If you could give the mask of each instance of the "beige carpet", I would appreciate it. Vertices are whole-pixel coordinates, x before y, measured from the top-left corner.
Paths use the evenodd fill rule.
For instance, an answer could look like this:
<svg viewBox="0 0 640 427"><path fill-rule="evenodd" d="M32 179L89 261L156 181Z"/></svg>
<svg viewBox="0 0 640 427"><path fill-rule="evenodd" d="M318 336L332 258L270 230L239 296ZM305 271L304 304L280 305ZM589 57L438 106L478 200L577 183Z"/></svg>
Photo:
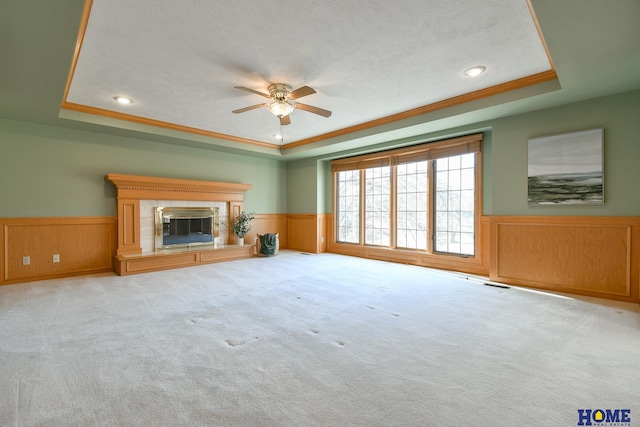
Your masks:
<svg viewBox="0 0 640 427"><path fill-rule="evenodd" d="M125 277L109 274L0 286L0 426L576 426L579 409L631 409L631 425L640 426L640 313L639 306L486 286L478 282L427 269L328 254L308 255L283 250L280 255Z"/></svg>

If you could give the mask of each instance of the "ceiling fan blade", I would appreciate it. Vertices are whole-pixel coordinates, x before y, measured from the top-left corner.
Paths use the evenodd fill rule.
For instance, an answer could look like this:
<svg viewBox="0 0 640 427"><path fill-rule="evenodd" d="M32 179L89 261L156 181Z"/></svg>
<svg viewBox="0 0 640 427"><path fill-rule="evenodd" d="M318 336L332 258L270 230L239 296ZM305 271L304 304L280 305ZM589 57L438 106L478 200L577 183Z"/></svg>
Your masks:
<svg viewBox="0 0 640 427"><path fill-rule="evenodd" d="M266 106L267 104L265 103L261 103L263 104L259 104L243 108L232 111L232 113L239 114L237 113L242 113L248 111Z"/></svg>
<svg viewBox="0 0 640 427"><path fill-rule="evenodd" d="M303 86L289 93L288 96L289 99L293 100L309 95L316 93L316 91L310 87L308 86Z"/></svg>
<svg viewBox="0 0 640 427"><path fill-rule="evenodd" d="M330 117L332 113L332 112L321 108L308 105L299 103L297 103L296 106L299 109L326 117Z"/></svg>
<svg viewBox="0 0 640 427"><path fill-rule="evenodd" d="M249 92L255 94L262 96L266 98L270 98L270 95L257 91L256 90L241 86L235 86L234 88Z"/></svg>
<svg viewBox="0 0 640 427"><path fill-rule="evenodd" d="M291 123L290 116L288 115L280 118L280 124L283 126L292 124Z"/></svg>

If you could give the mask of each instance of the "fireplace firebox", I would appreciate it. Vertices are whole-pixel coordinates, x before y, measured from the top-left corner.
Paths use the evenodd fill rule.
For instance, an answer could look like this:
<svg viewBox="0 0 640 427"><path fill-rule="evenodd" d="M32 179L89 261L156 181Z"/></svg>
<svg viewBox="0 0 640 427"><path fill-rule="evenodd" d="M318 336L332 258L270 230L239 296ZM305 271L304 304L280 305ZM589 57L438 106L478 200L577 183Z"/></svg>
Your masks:
<svg viewBox="0 0 640 427"><path fill-rule="evenodd" d="M155 207L155 250L167 249L170 248L209 245L218 246L219 233L218 208L212 207Z"/></svg>

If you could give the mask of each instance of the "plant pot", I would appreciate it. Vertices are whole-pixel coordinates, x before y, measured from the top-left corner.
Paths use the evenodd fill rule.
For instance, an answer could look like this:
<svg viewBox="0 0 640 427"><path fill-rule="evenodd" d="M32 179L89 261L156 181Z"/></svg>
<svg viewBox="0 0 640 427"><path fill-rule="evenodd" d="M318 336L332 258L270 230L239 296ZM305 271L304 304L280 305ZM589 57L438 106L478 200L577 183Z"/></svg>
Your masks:
<svg viewBox="0 0 640 427"><path fill-rule="evenodd" d="M236 244L239 245L244 245L244 237L236 237Z"/></svg>

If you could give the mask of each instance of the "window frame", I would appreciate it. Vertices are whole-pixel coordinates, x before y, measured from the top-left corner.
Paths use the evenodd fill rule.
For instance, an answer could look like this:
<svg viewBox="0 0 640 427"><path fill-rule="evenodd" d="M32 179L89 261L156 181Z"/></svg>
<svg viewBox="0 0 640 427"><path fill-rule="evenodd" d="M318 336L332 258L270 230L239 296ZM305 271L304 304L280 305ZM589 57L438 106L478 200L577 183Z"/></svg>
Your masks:
<svg viewBox="0 0 640 427"><path fill-rule="evenodd" d="M456 254L463 257L474 257L476 252L477 230L476 194L477 192L477 174L476 170L477 166L477 154L473 152L474 156L473 162L474 178L474 188L470 189L463 189L462 186L459 192L472 190L474 194L474 217L473 244L474 250L473 254L458 252L451 252L443 250L437 248L437 235L438 231L437 222L437 215L438 211L437 206L438 192L443 192L438 189L438 181L437 176L440 171L437 167L437 161L434 161L433 166L433 182L430 183L433 190L434 198L433 212L431 212L433 219L432 225L433 229L433 249L434 253L452 254ZM461 170L469 168L464 168L460 164L460 168L454 169L447 167L446 171L450 174L451 170ZM445 191L448 197L451 192L456 191L449 188ZM465 210L461 209L456 211L460 213L461 215L460 221L462 221L462 214ZM462 235L466 233L461 228L460 233L462 240ZM445 233L450 233L448 224ZM460 199L460 203L462 203L462 196ZM445 212L452 212L450 209Z"/></svg>
<svg viewBox="0 0 640 427"><path fill-rule="evenodd" d="M429 231L432 229L430 213L430 196L432 192L429 187L430 179L430 170L432 167L432 161L427 161L426 180L426 188L424 193L426 198L426 231L427 235L424 243L426 248L420 248L418 247L414 248L407 246L398 246L398 232L400 228L398 225L398 219L397 217L399 213L398 199L400 194L398 185L399 181L398 166L402 166L413 163L417 163L419 162L404 163L395 165L395 171L391 171L395 181L395 186L394 184L393 194L395 202L394 215L396 215L396 219L394 223L394 228L393 233L395 240L393 248L407 250L419 250L424 251L429 249ZM402 212L409 213L408 209ZM404 192L405 196L410 192ZM418 194L417 190L414 194ZM418 170L415 174L418 175ZM407 231L407 228L402 229Z"/></svg>
<svg viewBox="0 0 640 427"><path fill-rule="evenodd" d="M337 195L336 186L338 171L360 170L360 228L361 236L358 243L343 242L337 241L337 232L332 233L333 246L343 248L335 251L341 253L348 252L356 255L374 258L380 257L371 255L374 249L406 253L413 252L435 257L480 258L481 254L480 224L482 215L482 132L456 138L424 143L408 147L335 160L331 162L331 167L333 186L333 217L337 221ZM435 160L470 153L475 153L474 231L474 255L435 251L435 220L434 215L435 191L434 166ZM397 247L397 165L416 162L428 159L427 212L427 242L426 249ZM365 244L364 227L366 201L364 187L366 169L381 166L391 166L390 193L390 243L388 247Z"/></svg>
<svg viewBox="0 0 640 427"><path fill-rule="evenodd" d="M367 171L371 171L375 172L376 169L388 168L388 179L389 185L388 190L389 194L371 194L374 198L373 206L376 207L375 200L375 196L386 196L387 204L389 207L389 216L385 222L388 224L387 232L391 233L391 192L392 185L391 181L392 169L390 166L385 166L381 167L371 168L364 169L361 178L364 178L364 182L361 181L361 186L363 187L364 197L362 201L364 204L364 214L365 216L361 222L361 226L364 226L364 244L370 246L376 246L387 247L391 244L390 235L389 233L389 243L385 244L367 243L367 233L371 230L376 231L375 222L375 217L379 210L375 209L369 211L368 206L369 204L367 188L369 179L375 182L376 178L381 181L385 180L384 171L380 171L382 176L378 177L374 176L368 177ZM369 215L373 214L373 226L368 228Z"/></svg>
<svg viewBox="0 0 640 427"><path fill-rule="evenodd" d="M339 198L346 198L355 196L352 194L348 195L342 195L339 191L340 184L337 174L334 177L334 209L336 210L335 221L335 240L338 241L338 237L340 234L342 228L340 224L341 216L337 214L337 208L340 204ZM361 218L362 212L361 206L362 200L362 173L358 170L358 208L348 212L358 212L358 229L356 233L358 236L358 243L362 240L361 226L362 226ZM355 242L345 240L340 243L358 244ZM345 181L345 190L350 183L353 179L348 180L350 181ZM345 223L348 218L345 217Z"/></svg>

